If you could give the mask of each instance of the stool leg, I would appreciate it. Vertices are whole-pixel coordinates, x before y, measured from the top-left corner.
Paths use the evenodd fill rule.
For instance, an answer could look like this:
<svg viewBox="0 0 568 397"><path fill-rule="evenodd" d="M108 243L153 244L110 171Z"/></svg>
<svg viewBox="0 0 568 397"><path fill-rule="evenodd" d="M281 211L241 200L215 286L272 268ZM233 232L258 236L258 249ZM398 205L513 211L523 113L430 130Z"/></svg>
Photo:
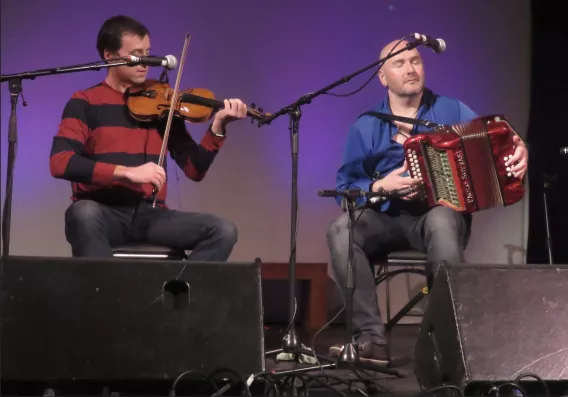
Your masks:
<svg viewBox="0 0 568 397"><path fill-rule="evenodd" d="M391 330L393 326L397 324L409 311L423 299L425 295L423 290L422 290L408 302L392 319L387 322L385 328L387 332Z"/></svg>
<svg viewBox="0 0 568 397"><path fill-rule="evenodd" d="M390 308L390 281L388 276L385 281L386 285L385 289L386 295L386 309L387 323L390 322L391 318L390 317L391 313ZM389 269L387 264L384 265L385 273L388 273Z"/></svg>

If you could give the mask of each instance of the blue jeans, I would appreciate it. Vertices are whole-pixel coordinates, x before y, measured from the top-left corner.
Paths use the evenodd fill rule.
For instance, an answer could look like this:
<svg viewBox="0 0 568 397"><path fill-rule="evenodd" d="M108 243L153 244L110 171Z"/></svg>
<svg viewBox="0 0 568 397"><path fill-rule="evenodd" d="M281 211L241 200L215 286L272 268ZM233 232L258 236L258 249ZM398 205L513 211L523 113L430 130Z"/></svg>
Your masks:
<svg viewBox="0 0 568 397"><path fill-rule="evenodd" d="M110 205L90 200L80 200L71 204L65 214L65 227L66 239L71 244L73 257L112 257L112 246L133 242L137 242L149 244L164 245L177 249L192 250L187 259L198 261L226 261L230 255L238 237L237 229L233 222L211 214L175 211L158 207L153 208L150 202L143 201L135 205Z"/></svg>
<svg viewBox="0 0 568 397"><path fill-rule="evenodd" d="M382 213L369 209L356 211L354 218L356 222L353 229L353 268L354 274L353 315L352 319L353 323L354 338L363 341L372 341L378 344L386 344L384 324L381 320L377 298L372 258L378 258L395 250L415 250L427 253L429 280L427 284L431 285L432 278L442 260L452 264L458 264L464 262L463 253L470 236L471 220L470 215L463 215L446 207L437 206L420 215ZM348 259L348 215L346 211L333 222L327 233L327 240L330 251L332 274L345 299L346 275Z"/></svg>

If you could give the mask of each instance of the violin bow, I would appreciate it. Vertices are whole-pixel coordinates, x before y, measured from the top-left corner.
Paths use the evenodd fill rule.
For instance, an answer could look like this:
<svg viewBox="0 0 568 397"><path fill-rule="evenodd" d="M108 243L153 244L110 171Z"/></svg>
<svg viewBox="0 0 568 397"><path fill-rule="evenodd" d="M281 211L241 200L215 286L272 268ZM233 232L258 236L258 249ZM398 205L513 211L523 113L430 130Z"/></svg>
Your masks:
<svg viewBox="0 0 568 397"><path fill-rule="evenodd" d="M171 99L169 111L167 121L163 138L163 141L159 158L158 165L163 167L164 160L167 148L168 139L175 110L175 103L177 100L181 78L184 67L188 47L190 42L191 36L188 32L187 34L184 43L182 52L181 59L175 84L173 93ZM157 190L154 186L153 195L154 193L154 198L152 206L155 207L157 199Z"/></svg>

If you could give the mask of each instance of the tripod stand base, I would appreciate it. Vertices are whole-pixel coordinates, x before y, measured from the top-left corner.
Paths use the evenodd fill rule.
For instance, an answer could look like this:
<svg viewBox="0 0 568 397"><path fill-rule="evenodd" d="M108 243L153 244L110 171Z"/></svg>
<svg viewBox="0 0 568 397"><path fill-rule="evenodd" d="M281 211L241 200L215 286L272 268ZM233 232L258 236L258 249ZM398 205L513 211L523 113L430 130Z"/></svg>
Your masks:
<svg viewBox="0 0 568 397"><path fill-rule="evenodd" d="M342 348L340 353L336 359L332 359L328 357L323 357L324 360L332 363L293 369L279 371L275 371L273 375L286 374L292 374L309 372L319 370L329 369L342 370L352 370L350 371L363 370L377 372L392 375L401 378L405 378L399 371L389 368L383 364L377 364L376 360L368 359L359 357L357 349L355 345L351 343L347 343ZM281 349L266 353L268 354L282 351ZM313 355L312 351L307 351L307 354Z"/></svg>
<svg viewBox="0 0 568 397"><path fill-rule="evenodd" d="M381 363L376 360L360 357L356 344L352 343L346 343L342 347L335 364L335 369L341 369L354 370L352 369L365 370L379 372L396 376L401 378L405 377L398 371L390 368L388 368L388 363Z"/></svg>
<svg viewBox="0 0 568 397"><path fill-rule="evenodd" d="M321 361L333 362L334 360L327 357L318 355L313 351L309 349L300 343L297 333L293 325L282 338L282 348L265 352L265 357L275 355L277 361L294 361L305 364L316 364L318 360Z"/></svg>

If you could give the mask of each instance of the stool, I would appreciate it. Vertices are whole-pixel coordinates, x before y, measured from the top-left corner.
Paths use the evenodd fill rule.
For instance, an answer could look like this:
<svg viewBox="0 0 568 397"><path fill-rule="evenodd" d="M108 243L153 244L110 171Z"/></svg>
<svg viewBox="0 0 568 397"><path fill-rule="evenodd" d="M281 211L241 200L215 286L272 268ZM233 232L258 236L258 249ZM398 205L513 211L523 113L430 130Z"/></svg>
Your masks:
<svg viewBox="0 0 568 397"><path fill-rule="evenodd" d="M391 330L393 326L397 324L413 307L421 301L428 292L428 286L423 287L419 293L415 296L397 313L391 319L390 314L390 287L389 283L390 279L398 274L407 273L419 274L426 277L426 270L418 269L410 269L406 268L389 271L389 266L422 266L426 267L427 263L427 255L419 251L407 250L403 251L395 251L387 255L386 262L380 264L375 280L375 284L379 285L382 281L386 281L386 291L387 321L385 328L387 332Z"/></svg>
<svg viewBox="0 0 568 397"><path fill-rule="evenodd" d="M129 243L113 247L113 257L145 259L157 259L180 260L185 260L187 256L184 250L175 249L167 246L139 243Z"/></svg>

